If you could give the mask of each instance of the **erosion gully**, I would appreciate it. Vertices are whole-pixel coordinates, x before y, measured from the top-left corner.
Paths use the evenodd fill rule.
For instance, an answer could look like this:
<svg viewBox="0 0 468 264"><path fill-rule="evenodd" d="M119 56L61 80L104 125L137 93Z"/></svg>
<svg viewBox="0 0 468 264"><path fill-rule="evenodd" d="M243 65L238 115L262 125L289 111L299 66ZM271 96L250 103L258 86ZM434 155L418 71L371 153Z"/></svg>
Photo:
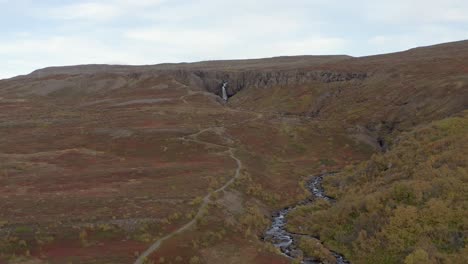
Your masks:
<svg viewBox="0 0 468 264"><path fill-rule="evenodd" d="M299 206L313 203L318 199L327 200L325 201L336 202L333 198L327 196L324 191L322 184L323 178L333 173L326 173L318 176L314 177L307 183L307 187L311 194L309 198L294 205L285 208L279 211L274 214L270 228L265 232L264 239L265 241L270 242L281 251L281 253L290 258L294 258L295 252L298 248L297 245L298 239L302 236L306 236L308 235L296 234L291 233L286 230L287 216L289 212L290 212ZM335 258L337 264L349 264L350 262L341 255L335 252L331 251ZM304 256L302 263L307 264L316 264L321 262L313 258ZM313 236L309 236L314 238Z"/></svg>

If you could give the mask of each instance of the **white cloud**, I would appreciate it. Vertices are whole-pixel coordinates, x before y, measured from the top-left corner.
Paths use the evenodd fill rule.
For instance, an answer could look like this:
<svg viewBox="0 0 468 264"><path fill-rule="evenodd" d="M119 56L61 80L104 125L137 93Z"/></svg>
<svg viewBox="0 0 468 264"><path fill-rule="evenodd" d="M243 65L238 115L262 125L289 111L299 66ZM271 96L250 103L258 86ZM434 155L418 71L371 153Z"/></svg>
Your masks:
<svg viewBox="0 0 468 264"><path fill-rule="evenodd" d="M254 58L284 55L319 54L336 54L365 55L396 51L419 46L468 38L468 0L363 0L354 2L334 0L174 0L97 0L49 1L18 0L14 1L0 0L0 24L4 25L0 39L0 60L7 63L0 70L0 77L26 73L42 66L99 63L142 64L219 59Z"/></svg>
<svg viewBox="0 0 468 264"><path fill-rule="evenodd" d="M71 20L95 20L99 21L106 20L111 20L140 11L145 11L140 9L142 9L162 4L166 0L141 0L137 1L123 0L113 0L115 1L106 0L104 1L98 1L75 3L56 7L48 8L45 10L39 10L40 17L44 13L51 17L56 19Z"/></svg>
<svg viewBox="0 0 468 264"><path fill-rule="evenodd" d="M229 36L227 32L219 31L219 32L211 30L199 30L195 29L191 30L179 29L171 29L146 28L140 29L130 30L124 33L124 36L131 39L142 41L154 42L162 44L177 45L187 46L188 45L200 45L213 46L224 45L232 40Z"/></svg>
<svg viewBox="0 0 468 264"><path fill-rule="evenodd" d="M53 37L40 39L26 38L0 43L0 57L5 57L5 60L10 62L17 66L21 65L28 66L28 71L43 67L59 65L87 64L92 63L107 63L111 64L120 63L131 63L129 62L142 63L145 61L143 55L127 53L112 47L107 46L97 40L80 37L66 36L57 36Z"/></svg>
<svg viewBox="0 0 468 264"><path fill-rule="evenodd" d="M340 53L344 48L346 44L346 40L341 38L331 37L314 37L296 41L289 41L274 43L271 49L272 55L280 53L280 55L302 55L306 54L319 55L333 54Z"/></svg>
<svg viewBox="0 0 468 264"><path fill-rule="evenodd" d="M51 9L49 12L49 15L54 18L59 19L71 20L82 19L105 20L111 19L121 15L122 10L115 6L108 4L90 2L88 3L79 3Z"/></svg>
<svg viewBox="0 0 468 264"><path fill-rule="evenodd" d="M464 0L394 0L392 1L366 1L365 10L364 14L371 20L383 22L391 24L408 24L408 26L413 26L427 23L448 22L468 22L468 1Z"/></svg>
<svg viewBox="0 0 468 264"><path fill-rule="evenodd" d="M396 34L378 35L372 37L367 41L376 53L388 52L388 47L391 46L395 51L400 50L405 50L416 47L460 40L460 36L468 36L468 28L465 30L459 30L443 26L431 25L420 27L417 32L401 33Z"/></svg>

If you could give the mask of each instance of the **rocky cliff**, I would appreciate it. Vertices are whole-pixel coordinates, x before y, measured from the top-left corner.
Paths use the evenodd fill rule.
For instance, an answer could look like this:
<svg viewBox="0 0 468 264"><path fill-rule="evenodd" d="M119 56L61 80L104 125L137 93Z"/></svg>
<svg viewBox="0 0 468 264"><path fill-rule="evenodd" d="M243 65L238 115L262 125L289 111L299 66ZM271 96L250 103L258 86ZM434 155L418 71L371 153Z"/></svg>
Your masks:
<svg viewBox="0 0 468 264"><path fill-rule="evenodd" d="M266 88L295 86L315 82L329 83L334 82L342 82L352 80L362 80L367 77L367 73L363 72L345 72L323 71L306 71L302 70L282 71L245 71L239 72L235 71L179 71L175 72L176 78L181 82L187 85L196 86L221 96L221 89L223 82L228 82L227 86L228 96L231 97L241 90L248 87L255 88Z"/></svg>

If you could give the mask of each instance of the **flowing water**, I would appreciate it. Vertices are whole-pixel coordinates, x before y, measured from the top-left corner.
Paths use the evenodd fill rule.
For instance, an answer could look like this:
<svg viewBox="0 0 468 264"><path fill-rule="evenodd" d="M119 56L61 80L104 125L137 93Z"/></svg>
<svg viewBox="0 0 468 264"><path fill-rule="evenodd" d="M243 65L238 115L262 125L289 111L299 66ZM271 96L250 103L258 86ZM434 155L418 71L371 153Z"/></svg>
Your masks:
<svg viewBox="0 0 468 264"><path fill-rule="evenodd" d="M227 101L228 99L227 91L226 88L228 84L228 82L223 82L222 89L222 97L224 101Z"/></svg>
<svg viewBox="0 0 468 264"><path fill-rule="evenodd" d="M312 203L317 199L321 199L334 202L334 199L326 195L322 187L323 177L329 174L322 174L322 175L315 177L310 181L308 182L307 186L312 195L311 197L293 206L288 207L281 210L276 213L273 218L271 227L265 232L265 240L272 243L275 247L279 248L282 253L288 257L294 258L295 252L297 248L296 241L297 237L301 235L292 234L286 230L286 225L287 221L286 218L288 213L296 208L297 206ZM332 253L336 259L336 264L345 264L350 263L340 254L333 252ZM322 263L314 259L305 257L302 263L309 264Z"/></svg>

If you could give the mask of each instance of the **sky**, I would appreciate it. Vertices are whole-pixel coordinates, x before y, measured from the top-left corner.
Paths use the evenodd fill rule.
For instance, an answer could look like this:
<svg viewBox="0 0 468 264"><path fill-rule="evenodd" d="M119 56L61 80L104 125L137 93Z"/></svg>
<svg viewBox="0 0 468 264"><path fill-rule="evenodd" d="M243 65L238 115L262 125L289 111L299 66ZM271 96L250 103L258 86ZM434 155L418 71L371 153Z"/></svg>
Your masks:
<svg viewBox="0 0 468 264"><path fill-rule="evenodd" d="M0 0L0 79L28 73L36 69L51 66L86 64L130 64L135 65L171 62L188 62L205 60L257 58L290 55L348 54L354 56L361 56L400 51L415 47L459 40L468 39L468 0L360 0L351 1L339 0L74 0Z"/></svg>

